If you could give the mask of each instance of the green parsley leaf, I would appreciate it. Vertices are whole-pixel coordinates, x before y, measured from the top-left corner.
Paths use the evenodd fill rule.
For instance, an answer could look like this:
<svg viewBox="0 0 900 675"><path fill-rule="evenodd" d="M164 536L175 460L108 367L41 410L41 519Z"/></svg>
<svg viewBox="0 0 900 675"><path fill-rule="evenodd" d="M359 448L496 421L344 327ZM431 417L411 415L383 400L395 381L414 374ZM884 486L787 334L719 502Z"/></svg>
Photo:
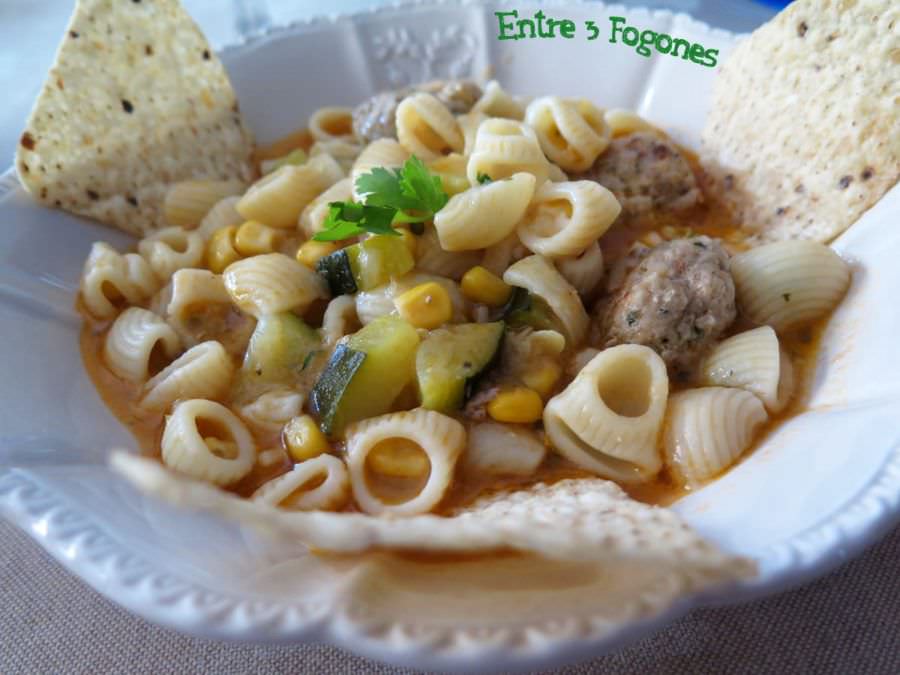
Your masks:
<svg viewBox="0 0 900 675"><path fill-rule="evenodd" d="M380 166L358 177L355 188L362 196L364 204L349 202L332 202L322 230L313 237L316 241L336 241L359 235L365 232L378 234L401 235L392 225L396 223L416 224L432 219L435 213L445 206L449 198L443 189L440 176L432 175L418 157L412 156L401 169L389 170Z"/></svg>
<svg viewBox="0 0 900 675"><path fill-rule="evenodd" d="M492 178L488 175L480 172L477 176L477 182L480 184L484 184L492 182Z"/></svg>

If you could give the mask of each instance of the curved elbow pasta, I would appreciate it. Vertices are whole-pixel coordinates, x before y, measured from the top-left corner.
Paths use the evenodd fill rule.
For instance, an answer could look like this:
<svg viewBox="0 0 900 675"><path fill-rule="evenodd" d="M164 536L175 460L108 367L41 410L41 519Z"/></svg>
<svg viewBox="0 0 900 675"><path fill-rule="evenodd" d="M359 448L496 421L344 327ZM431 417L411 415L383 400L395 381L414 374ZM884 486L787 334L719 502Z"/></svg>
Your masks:
<svg viewBox="0 0 900 675"><path fill-rule="evenodd" d="M95 242L84 265L80 286L81 298L86 308L91 315L99 319L111 318L118 310L118 304L123 302L134 304L141 302L158 290L159 282L155 274L144 259L140 255L132 253L123 256L105 242Z"/></svg>
<svg viewBox="0 0 900 675"><path fill-rule="evenodd" d="M436 412L421 409L392 413L360 422L351 426L347 432L348 465L354 497L362 510L371 514L407 516L428 512L442 499L452 479L456 462L463 450L466 442L466 433L462 424L451 418ZM366 461L371 451L382 442L393 439L404 439L418 445L427 456L430 463L430 470L425 485L415 497L399 503L387 503L374 494L368 483Z"/></svg>
<svg viewBox="0 0 900 675"><path fill-rule="evenodd" d="M167 189L164 201L163 210L164 219L169 225L189 229L196 228L202 221L215 204L228 197L241 194L246 186L240 181L224 181L190 180L176 183L172 185Z"/></svg>
<svg viewBox="0 0 900 675"><path fill-rule="evenodd" d="M587 364L564 391L549 401L544 412L545 432L554 448L571 461L602 476L624 482L637 482L649 480L658 472L662 463L656 445L665 412L668 393L668 378L665 363L651 348L638 345L620 345L602 351Z"/></svg>
<svg viewBox="0 0 900 675"><path fill-rule="evenodd" d="M583 297L587 297L600 287L604 272L604 261L602 251L596 240L580 254L576 256L559 258L554 261L560 273L578 292Z"/></svg>
<svg viewBox="0 0 900 675"><path fill-rule="evenodd" d="M322 327L323 343L328 346L333 346L344 336L354 332L355 328L360 322L357 314L355 298L351 295L341 295L331 300L328 305L323 316Z"/></svg>
<svg viewBox="0 0 900 675"><path fill-rule="evenodd" d="M524 288L533 294L544 300L560 321L565 332L567 341L571 345L577 345L583 341L588 331L589 319L578 293L546 259L539 255L532 255L521 260L510 266L503 275L503 279L507 284Z"/></svg>
<svg viewBox="0 0 900 675"><path fill-rule="evenodd" d="M164 355L172 360L180 349L180 340L174 329L161 318L152 312L138 307L131 307L122 312L112 325L106 337L103 352L105 363L114 374L123 379L134 382L141 382L147 379L149 375L151 357L156 347L160 346Z"/></svg>
<svg viewBox="0 0 900 675"><path fill-rule="evenodd" d="M675 394L670 398L664 437L664 445L667 465L674 474L687 485L696 486L716 476L730 466L750 445L759 429L768 419L764 406L755 395L742 389L717 387L688 390Z"/></svg>
<svg viewBox="0 0 900 675"><path fill-rule="evenodd" d="M308 130L315 141L324 142L336 140L346 141L354 139L352 111L349 107L330 106L317 109L310 117L308 124Z"/></svg>
<svg viewBox="0 0 900 675"><path fill-rule="evenodd" d="M138 244L138 252L147 262L160 281L164 283L168 281L174 273L180 269L198 267L202 264L205 250L203 237L197 231L190 231L177 227L170 227L158 231L142 239Z"/></svg>
<svg viewBox="0 0 900 675"><path fill-rule="evenodd" d="M486 248L500 242L512 233L524 215L534 193L536 179L531 173L516 173L508 179L476 186L452 197L445 206L434 216L434 226L439 238L441 247L447 251L472 250Z"/></svg>
<svg viewBox="0 0 900 675"><path fill-rule="evenodd" d="M546 456L546 447L534 431L526 427L487 422L473 425L469 431L467 448L461 461L466 472L478 475L512 475L527 476L533 474Z"/></svg>
<svg viewBox="0 0 900 675"><path fill-rule="evenodd" d="M196 232L202 236L204 240L208 240L216 231L222 228L233 226L238 226L244 222L244 218L237 212L236 207L241 198L240 196L230 196L221 200L214 205L203 218Z"/></svg>
<svg viewBox="0 0 900 675"><path fill-rule="evenodd" d="M200 399L191 399L176 404L171 415L167 418L161 442L162 460L168 466L188 476L220 486L225 486L235 483L251 471L255 462L256 449L252 436L239 419L227 407L212 401Z"/></svg>
<svg viewBox="0 0 900 675"><path fill-rule="evenodd" d="M406 150L424 160L433 159L451 152L463 152L465 143L464 136L456 120L447 107L431 94L420 92L406 97L396 108L396 124L398 141Z"/></svg>
<svg viewBox="0 0 900 675"><path fill-rule="evenodd" d="M304 401L304 395L293 390L283 389L277 389L262 394L253 401L240 408L240 417L253 428L264 432L277 433L293 418L300 414Z"/></svg>
<svg viewBox="0 0 900 675"><path fill-rule="evenodd" d="M417 237L416 252L416 269L424 273L446 277L458 281L472 267L478 264L481 258L479 253L472 251L447 251L441 245L436 228L426 225L424 233Z"/></svg>
<svg viewBox="0 0 900 675"><path fill-rule="evenodd" d="M309 156L314 158L320 155L329 155L337 161L343 171L348 175L351 170L353 165L362 150L362 145L353 140L345 139L335 139L331 140L324 140L315 142L311 147L309 152Z"/></svg>
<svg viewBox="0 0 900 675"><path fill-rule="evenodd" d="M552 96L535 99L526 108L525 120L535 131L541 147L548 158L563 169L569 171L584 171L591 167L598 156L605 151L609 144L611 136L610 129L604 118L603 112L587 99L567 99Z"/></svg>
<svg viewBox="0 0 900 675"><path fill-rule="evenodd" d="M491 80L485 86L482 95L472 108L474 112L497 118L506 118L521 121L525 116L525 108L505 91L496 80Z"/></svg>
<svg viewBox="0 0 900 675"><path fill-rule="evenodd" d="M767 244L736 255L731 260L731 272L734 280L739 308L744 315L756 324L769 325L778 332L787 331L807 324L825 315L837 305L846 292L851 280L850 267L833 250L823 244L806 240L792 240Z"/></svg>
<svg viewBox="0 0 900 675"><path fill-rule="evenodd" d="M302 313L315 299L328 297L322 276L284 254L272 253L256 256L235 262L226 268L223 274L225 286L234 304L256 318L269 314L295 310Z"/></svg>
<svg viewBox="0 0 900 675"><path fill-rule="evenodd" d="M234 366L223 346L215 341L206 341L190 349L145 383L141 400L139 404L141 408L153 411L162 411L168 408L177 400L197 398L204 399L217 399L226 393L234 373Z"/></svg>
<svg viewBox="0 0 900 675"><path fill-rule="evenodd" d="M198 310L202 311L217 305L231 306L231 297L227 291L222 277L207 270L199 269L181 269L172 276L171 287L171 298L166 308L166 319L179 335L184 344L191 346L198 342L189 326L191 316Z"/></svg>
<svg viewBox="0 0 900 675"><path fill-rule="evenodd" d="M351 178L344 178L327 189L306 206L300 216L299 223L300 229L307 238L311 238L317 233L322 230L329 211L329 203L337 201L351 201L353 197Z"/></svg>
<svg viewBox="0 0 900 675"><path fill-rule="evenodd" d="M469 155L474 151L476 137L479 125L490 117L480 112L474 111L457 116L456 120L464 137L464 148L462 153L465 157Z"/></svg>
<svg viewBox="0 0 900 675"><path fill-rule="evenodd" d="M292 470L266 483L256 490L251 498L255 502L267 504L282 509L297 511L322 510L338 510L346 504L350 496L350 480L345 464L338 458L331 455L324 454L295 465ZM318 480L322 481L315 488L305 489L307 485Z"/></svg>
<svg viewBox="0 0 900 675"><path fill-rule="evenodd" d="M471 185L479 184L478 177L484 175L495 181L526 171L534 175L538 186L547 181L550 171L550 165L541 149L534 131L526 124L512 120L496 118L489 118L480 124L476 134L474 148L470 154L467 169L467 175Z"/></svg>
<svg viewBox="0 0 900 675"><path fill-rule="evenodd" d="M625 109L611 109L604 112L604 119L610 130L610 133L613 138L626 135L637 132L650 132L659 134L659 130L648 122L632 111Z"/></svg>
<svg viewBox="0 0 900 675"><path fill-rule="evenodd" d="M778 336L769 325L738 334L719 343L704 360L700 369L702 385L743 388L756 395L770 413L777 413L786 406L792 394L793 382L793 369L789 356L779 345Z"/></svg>
<svg viewBox="0 0 900 675"><path fill-rule="evenodd" d="M344 177L344 173L337 161L329 155L323 154L312 158L302 165L286 165L263 177L251 186L237 204L236 209L247 220L253 220L277 228L294 228L304 208L317 196Z"/></svg>
<svg viewBox="0 0 900 675"><path fill-rule="evenodd" d="M621 207L612 192L594 181L584 180L574 182L546 183L535 193L533 202L517 229L520 240L533 252L551 257L577 256L607 231L621 211Z"/></svg>
<svg viewBox="0 0 900 675"><path fill-rule="evenodd" d="M353 200L360 203L364 201L363 195L356 190L356 184L359 177L370 172L375 168L380 167L388 169L401 168L410 155L398 142L392 139L383 138L374 141L364 148L353 165L351 172L351 179L353 194Z"/></svg>

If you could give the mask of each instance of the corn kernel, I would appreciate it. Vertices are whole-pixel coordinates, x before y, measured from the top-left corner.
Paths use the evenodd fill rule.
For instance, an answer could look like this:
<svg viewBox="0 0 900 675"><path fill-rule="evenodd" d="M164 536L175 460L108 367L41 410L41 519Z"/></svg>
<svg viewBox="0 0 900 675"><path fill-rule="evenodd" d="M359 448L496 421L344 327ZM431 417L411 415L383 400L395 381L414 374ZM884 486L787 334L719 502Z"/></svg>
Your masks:
<svg viewBox="0 0 900 675"><path fill-rule="evenodd" d="M308 415L293 417L285 426L283 432L284 443L294 462L301 462L316 457L329 451L331 446L313 418Z"/></svg>
<svg viewBox="0 0 900 675"><path fill-rule="evenodd" d="M401 236L409 251L414 260L416 258L417 246L418 243L417 238L407 227L398 227L397 230L401 232Z"/></svg>
<svg viewBox="0 0 900 675"><path fill-rule="evenodd" d="M476 266L466 272L461 281L461 291L472 301L495 307L501 306L507 302L512 292L511 286L482 266Z"/></svg>
<svg viewBox="0 0 900 675"><path fill-rule="evenodd" d="M334 242L321 242L310 239L301 245L297 252L296 257L297 261L314 270L318 261L322 258L341 249L340 245Z"/></svg>
<svg viewBox="0 0 900 675"><path fill-rule="evenodd" d="M240 259L241 256L235 248L235 235L238 228L234 226L219 228L211 236L207 244L206 253L207 265L211 271L217 274L221 274L227 266Z"/></svg>
<svg viewBox="0 0 900 675"><path fill-rule="evenodd" d="M526 371L521 377L523 383L528 387L536 391L543 399L547 399L553 391L554 387L562 374L562 367L554 361L547 359L542 362L535 367Z"/></svg>
<svg viewBox="0 0 900 675"><path fill-rule="evenodd" d="M532 423L541 419L543 408L543 402L538 392L526 387L514 387L503 390L487 404L487 411L490 417L498 422L517 423Z"/></svg>
<svg viewBox="0 0 900 675"><path fill-rule="evenodd" d="M370 470L382 475L409 478L422 476L427 474L430 468L430 463L426 455L419 445L405 438L391 438L380 442L370 451L366 459L367 465Z"/></svg>
<svg viewBox="0 0 900 675"><path fill-rule="evenodd" d="M452 302L446 289L440 284L436 282L428 282L414 287L394 299L395 305L401 317L417 328L432 329L439 327L451 319L453 312Z"/></svg>
<svg viewBox="0 0 900 675"><path fill-rule="evenodd" d="M235 236L235 248L242 256L251 256L270 253L275 250L277 243L277 234L275 230L257 221L249 220L238 227Z"/></svg>

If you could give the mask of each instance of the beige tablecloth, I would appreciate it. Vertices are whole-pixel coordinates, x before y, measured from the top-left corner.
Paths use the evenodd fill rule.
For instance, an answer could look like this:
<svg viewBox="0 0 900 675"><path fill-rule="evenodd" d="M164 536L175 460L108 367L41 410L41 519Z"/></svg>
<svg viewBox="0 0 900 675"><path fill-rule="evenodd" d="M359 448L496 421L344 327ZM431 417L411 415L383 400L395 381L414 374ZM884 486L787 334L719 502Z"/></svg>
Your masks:
<svg viewBox="0 0 900 675"><path fill-rule="evenodd" d="M558 673L768 673L900 673L900 528L865 555L807 587L744 606L696 611L663 632L612 655L562 669ZM142 673L152 674L313 673L320 675L355 673L406 673L326 646L272 647L236 645L192 638L150 624L113 605L62 568L16 528L0 520L0 672L4 675Z"/></svg>

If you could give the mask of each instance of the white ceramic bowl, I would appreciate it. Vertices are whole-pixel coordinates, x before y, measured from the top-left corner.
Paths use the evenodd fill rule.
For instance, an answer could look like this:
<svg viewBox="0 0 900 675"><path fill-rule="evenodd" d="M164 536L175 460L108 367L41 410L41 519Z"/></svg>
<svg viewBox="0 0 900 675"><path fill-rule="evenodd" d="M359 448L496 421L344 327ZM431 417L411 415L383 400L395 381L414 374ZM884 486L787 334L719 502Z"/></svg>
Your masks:
<svg viewBox="0 0 900 675"><path fill-rule="evenodd" d="M593 605L605 601L594 580L561 573L552 587L514 565L405 566L392 575L372 575L379 559L333 560L274 551L247 531L207 516L181 513L143 497L114 477L104 464L108 447L133 445L128 432L108 413L82 368L78 345L79 320L72 308L81 266L92 241L102 239L127 247L129 237L30 202L11 170L0 178L0 510L27 531L68 568L111 599L156 622L206 636L273 642L327 641L387 661L424 668L466 669L533 668L600 654L660 626L698 604L738 602L805 581L848 559L899 519L900 502L900 364L893 347L900 325L895 299L900 283L900 233L895 222L900 206L900 190L895 189L834 245L856 267L852 289L824 338L810 410L786 424L745 462L716 482L674 506L698 530L728 550L758 559L762 574L752 583L713 596L686 599L662 616L631 621L617 631L590 619ZM299 127L319 104L353 104L377 90L438 77L480 76L489 67L512 93L586 95L606 107L631 107L668 129L680 142L696 147L715 70L665 56L644 59L624 45L584 40L583 21L624 14L632 24L681 36L727 54L735 37L680 15L606 7L598 3L541 6L548 15L577 20L580 37L570 40L497 41L494 7L446 2L292 26L225 50L223 54L251 127L263 142ZM640 617L637 597L615 598L627 616ZM536 8L522 1L514 6L524 15Z"/></svg>

